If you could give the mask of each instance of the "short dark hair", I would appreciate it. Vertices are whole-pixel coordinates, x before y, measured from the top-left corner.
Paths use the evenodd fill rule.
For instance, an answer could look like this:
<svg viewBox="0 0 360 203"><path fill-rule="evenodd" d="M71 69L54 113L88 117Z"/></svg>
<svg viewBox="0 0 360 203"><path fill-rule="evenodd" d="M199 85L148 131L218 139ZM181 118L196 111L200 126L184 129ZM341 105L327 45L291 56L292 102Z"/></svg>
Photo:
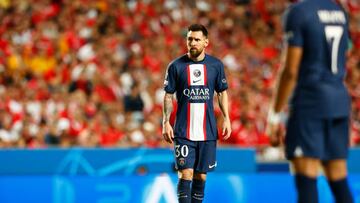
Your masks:
<svg viewBox="0 0 360 203"><path fill-rule="evenodd" d="M208 37L208 32L205 26L201 24L193 24L188 27L188 31L201 31L206 38Z"/></svg>

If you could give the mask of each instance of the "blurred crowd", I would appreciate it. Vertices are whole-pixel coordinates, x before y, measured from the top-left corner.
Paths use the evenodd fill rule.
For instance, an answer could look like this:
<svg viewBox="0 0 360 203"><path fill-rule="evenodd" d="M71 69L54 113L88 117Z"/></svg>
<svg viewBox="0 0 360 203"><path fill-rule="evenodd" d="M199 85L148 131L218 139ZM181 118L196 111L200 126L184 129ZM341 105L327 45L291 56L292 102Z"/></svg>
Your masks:
<svg viewBox="0 0 360 203"><path fill-rule="evenodd" d="M170 61L186 52L185 34L190 23L203 23L209 30L210 43L207 52L221 58L225 65L229 85L230 105L233 133L229 140L220 142L221 145L232 145L246 147L262 147L268 145L268 140L264 133L268 108L274 87L274 82L281 63L281 51L283 47L282 22L282 15L290 0L183 0L39 0L0 0L0 147L23 147L32 148L81 146L86 147L170 147L162 140L161 131L164 74ZM353 105L352 114L352 144L360 144L360 2L351 0L341 2L350 15L350 33L352 37L351 49L349 53L347 82L352 96ZM216 114L221 115L217 107Z"/></svg>

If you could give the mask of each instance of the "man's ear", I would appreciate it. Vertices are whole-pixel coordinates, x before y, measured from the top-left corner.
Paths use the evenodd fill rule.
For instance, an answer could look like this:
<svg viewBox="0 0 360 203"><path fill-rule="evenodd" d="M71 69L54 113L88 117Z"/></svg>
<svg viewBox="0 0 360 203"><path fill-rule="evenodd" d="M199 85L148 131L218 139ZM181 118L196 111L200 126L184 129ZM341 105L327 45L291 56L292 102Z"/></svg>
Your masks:
<svg viewBox="0 0 360 203"><path fill-rule="evenodd" d="M205 40L205 47L207 47L209 43L209 39L207 37Z"/></svg>

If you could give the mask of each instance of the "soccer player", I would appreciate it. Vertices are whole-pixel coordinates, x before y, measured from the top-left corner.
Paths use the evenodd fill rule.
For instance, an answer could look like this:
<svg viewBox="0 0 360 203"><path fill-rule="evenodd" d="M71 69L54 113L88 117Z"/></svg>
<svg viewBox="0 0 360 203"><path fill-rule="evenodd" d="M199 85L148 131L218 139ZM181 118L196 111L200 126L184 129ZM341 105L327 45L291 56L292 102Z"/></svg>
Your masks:
<svg viewBox="0 0 360 203"><path fill-rule="evenodd" d="M283 138L279 127L280 113L284 107L291 93L292 95L289 107L289 117L286 125L285 148L286 157L291 161L295 174L295 181L299 203L318 203L317 180L319 169L322 165L336 203L352 203L353 199L347 180L347 168L346 159L348 154L349 138L349 123L350 99L344 83L346 52L349 40L348 31L348 18L343 9L333 0L304 0L290 6L285 15L284 25L287 43L284 66L279 78L275 97L268 118L268 132L270 136L270 142L274 145L278 145Z"/></svg>
<svg viewBox="0 0 360 203"><path fill-rule="evenodd" d="M217 124L214 114L213 98L215 90L217 93L218 101L223 117L223 125L222 133L223 139L230 138L231 130L228 108L227 82L225 76L223 63L218 59L205 53L205 48L209 45L208 32L204 25L194 24L188 27L187 38L187 46L188 52L173 61L169 64L165 78L164 87L165 91L163 113L163 129L162 133L165 140L170 143L174 142L175 152L175 165L178 172L179 181L177 189L179 203L200 202L204 199L204 191L206 176L207 172L214 170L217 164L216 157ZM172 102L174 93L176 93L177 105L176 120L174 130L169 121L173 103Z"/></svg>

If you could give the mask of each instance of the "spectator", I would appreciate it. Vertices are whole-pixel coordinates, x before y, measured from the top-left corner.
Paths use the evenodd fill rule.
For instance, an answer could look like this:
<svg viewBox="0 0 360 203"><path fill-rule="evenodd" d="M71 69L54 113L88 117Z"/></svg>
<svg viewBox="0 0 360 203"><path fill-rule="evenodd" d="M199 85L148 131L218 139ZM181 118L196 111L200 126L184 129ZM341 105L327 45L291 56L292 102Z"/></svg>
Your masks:
<svg viewBox="0 0 360 203"><path fill-rule="evenodd" d="M152 0L146 1L124 1L102 0L87 1L81 0L43 1L31 0L27 1L15 0L12 1L0 1L0 22L0 103L1 147L31 147L28 137L40 139L33 147L70 146L133 146L170 147L166 143L159 141L161 113L163 77L167 63L173 58L186 52L182 47L186 25L193 23L194 19L209 28L211 45L206 49L209 53L220 57L224 62L230 88L231 118L235 130L232 139L220 144L227 145L263 147L267 145L267 139L262 139L269 100L272 93L274 77L279 68L279 53L282 47L281 15L289 0L268 1L254 0L239 4L235 0L215 1L210 0L196 1ZM349 73L347 79L352 97L352 130L353 144L360 144L360 86L358 73L360 53L360 7L357 1L341 0L350 15L350 31L353 42L353 48L349 55L348 65ZM28 135L32 128L27 127L17 130L19 124L26 122L27 113L34 118L31 122L31 126L37 126L39 135ZM106 130L105 134L99 129L102 124ZM108 122L99 122L101 118ZM72 113L76 108L76 116Z"/></svg>

